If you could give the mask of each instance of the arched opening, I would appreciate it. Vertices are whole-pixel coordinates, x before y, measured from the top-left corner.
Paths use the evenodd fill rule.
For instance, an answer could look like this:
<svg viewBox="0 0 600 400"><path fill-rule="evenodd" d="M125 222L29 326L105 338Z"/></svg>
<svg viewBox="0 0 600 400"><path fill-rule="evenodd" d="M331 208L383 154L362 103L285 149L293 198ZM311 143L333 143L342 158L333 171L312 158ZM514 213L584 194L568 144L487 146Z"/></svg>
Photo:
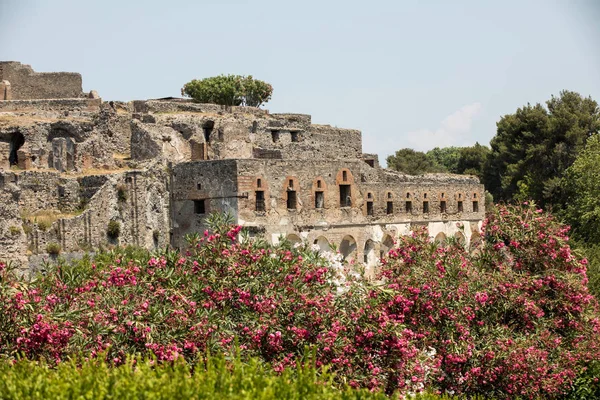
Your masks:
<svg viewBox="0 0 600 400"><path fill-rule="evenodd" d="M476 231L472 233L470 243L470 248L472 249L476 248L480 246L482 242L481 236L479 232Z"/></svg>
<svg viewBox="0 0 600 400"><path fill-rule="evenodd" d="M331 250L331 246L328 240L323 236L319 236L318 238L314 240L314 245L318 246L318 251L323 252L330 252Z"/></svg>
<svg viewBox="0 0 600 400"><path fill-rule="evenodd" d="M446 243L447 236L442 232L441 232L437 234L434 239L434 243L435 243L440 246L444 246Z"/></svg>
<svg viewBox="0 0 600 400"><path fill-rule="evenodd" d="M363 261L366 266L372 266L376 265L377 261L376 247L375 242L369 239L365 244L364 251L364 257Z"/></svg>
<svg viewBox="0 0 600 400"><path fill-rule="evenodd" d="M466 243L466 240L464 234L461 232L457 232L454 236L458 244L459 244L464 247Z"/></svg>
<svg viewBox="0 0 600 400"><path fill-rule="evenodd" d="M353 261L355 258L357 247L356 240L351 236L349 235L344 237L340 245L339 250L342 255L343 259L349 262Z"/></svg>
<svg viewBox="0 0 600 400"><path fill-rule="evenodd" d="M387 255L390 250L394 247L394 239L388 234L386 234L383 239L381 244L380 251L380 257Z"/></svg>
<svg viewBox="0 0 600 400"><path fill-rule="evenodd" d="M19 132L15 132L10 135L9 140L9 162L10 166L17 165L18 163L18 150L24 145L25 141L23 134Z"/></svg>
<svg viewBox="0 0 600 400"><path fill-rule="evenodd" d="M209 120L205 122L204 122L202 126L205 141L207 144L210 143L211 139L211 135L215 125L214 121L210 120Z"/></svg>
<svg viewBox="0 0 600 400"><path fill-rule="evenodd" d="M295 234L288 234L286 238L289 242L293 245L297 244L302 243L302 239L297 235Z"/></svg>

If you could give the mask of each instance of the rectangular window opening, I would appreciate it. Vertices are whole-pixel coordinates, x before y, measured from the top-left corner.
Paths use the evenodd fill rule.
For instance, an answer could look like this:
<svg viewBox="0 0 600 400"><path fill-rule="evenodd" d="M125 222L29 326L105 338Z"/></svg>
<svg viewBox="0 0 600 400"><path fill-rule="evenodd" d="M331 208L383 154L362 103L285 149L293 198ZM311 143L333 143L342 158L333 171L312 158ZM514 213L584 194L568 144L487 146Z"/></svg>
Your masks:
<svg viewBox="0 0 600 400"><path fill-rule="evenodd" d="M340 207L351 207L351 186L349 185L339 185L340 195Z"/></svg>
<svg viewBox="0 0 600 400"><path fill-rule="evenodd" d="M478 201L473 201L473 212L479 212Z"/></svg>
<svg viewBox="0 0 600 400"><path fill-rule="evenodd" d="M315 208L319 209L324 208L324 192L320 191L316 191L318 192L315 192Z"/></svg>
<svg viewBox="0 0 600 400"><path fill-rule="evenodd" d="M463 212L463 203L462 201L458 201L457 208L458 208L458 212Z"/></svg>
<svg viewBox="0 0 600 400"><path fill-rule="evenodd" d="M373 203L372 201L368 201L367 204L367 215L369 216L373 216L374 214L374 210Z"/></svg>
<svg viewBox="0 0 600 400"><path fill-rule="evenodd" d="M272 142L275 143L279 141L280 136L280 132L278 130L274 130L272 131L271 132L272 138Z"/></svg>
<svg viewBox="0 0 600 400"><path fill-rule="evenodd" d="M386 212L388 215L393 214L393 202L388 200L386 208Z"/></svg>
<svg viewBox="0 0 600 400"><path fill-rule="evenodd" d="M206 210L205 205L205 200L194 200L194 212L197 214L205 214Z"/></svg>
<svg viewBox="0 0 600 400"><path fill-rule="evenodd" d="M201 190L202 188L202 187L201 183L197 183L197 190Z"/></svg>
<svg viewBox="0 0 600 400"><path fill-rule="evenodd" d="M374 168L375 164L373 159L368 159L364 161L366 162L366 164L373 168Z"/></svg>
<svg viewBox="0 0 600 400"><path fill-rule="evenodd" d="M406 213L412 213L412 202L410 201L406 201L405 203L405 207Z"/></svg>
<svg viewBox="0 0 600 400"><path fill-rule="evenodd" d="M290 132L291 136L291 141L294 142L298 142L298 132Z"/></svg>
<svg viewBox="0 0 600 400"><path fill-rule="evenodd" d="M441 213L445 213L447 212L446 205L446 201L440 201L440 211Z"/></svg>
<svg viewBox="0 0 600 400"><path fill-rule="evenodd" d="M347 173L346 171L342 171L342 179L345 183L347 180Z"/></svg>
<svg viewBox="0 0 600 400"><path fill-rule="evenodd" d="M429 213L429 202L427 201L423 201L423 213Z"/></svg>
<svg viewBox="0 0 600 400"><path fill-rule="evenodd" d="M256 191L255 194L255 211L260 212L264 212L265 210L265 204L264 191Z"/></svg>
<svg viewBox="0 0 600 400"><path fill-rule="evenodd" d="M290 209L296 209L297 207L297 196L296 191L290 190L291 191L287 191L287 208Z"/></svg>

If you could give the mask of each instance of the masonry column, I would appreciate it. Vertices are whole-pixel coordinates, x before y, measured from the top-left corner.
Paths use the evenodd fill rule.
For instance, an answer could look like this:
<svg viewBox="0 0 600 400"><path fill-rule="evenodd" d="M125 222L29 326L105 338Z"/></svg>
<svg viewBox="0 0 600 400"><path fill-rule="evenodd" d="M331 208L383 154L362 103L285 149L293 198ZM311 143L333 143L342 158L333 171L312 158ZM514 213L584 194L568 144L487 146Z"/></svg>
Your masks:
<svg viewBox="0 0 600 400"><path fill-rule="evenodd" d="M2 80L0 83L0 100L12 100L11 86L10 82L6 80Z"/></svg>

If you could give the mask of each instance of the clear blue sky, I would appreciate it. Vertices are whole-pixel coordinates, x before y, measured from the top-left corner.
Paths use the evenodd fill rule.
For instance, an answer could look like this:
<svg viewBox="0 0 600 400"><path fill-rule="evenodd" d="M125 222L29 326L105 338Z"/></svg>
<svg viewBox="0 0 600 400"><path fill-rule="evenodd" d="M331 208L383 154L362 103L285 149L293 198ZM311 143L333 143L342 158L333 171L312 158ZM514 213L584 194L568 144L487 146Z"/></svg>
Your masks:
<svg viewBox="0 0 600 400"><path fill-rule="evenodd" d="M30 64L38 71L73 71L82 73L85 91L96 89L105 100L125 100L177 96L182 85L189 80L226 73L247 74L274 84L273 99L265 106L273 112L311 113L313 122L363 130L364 151L378 153L381 159L403 146L425 151L437 146L487 144L495 132L495 123L500 117L529 102L543 102L566 88L600 100L600 0L564 1L416 1L282 1L231 1L166 1L0 0L0 60L15 60Z"/></svg>

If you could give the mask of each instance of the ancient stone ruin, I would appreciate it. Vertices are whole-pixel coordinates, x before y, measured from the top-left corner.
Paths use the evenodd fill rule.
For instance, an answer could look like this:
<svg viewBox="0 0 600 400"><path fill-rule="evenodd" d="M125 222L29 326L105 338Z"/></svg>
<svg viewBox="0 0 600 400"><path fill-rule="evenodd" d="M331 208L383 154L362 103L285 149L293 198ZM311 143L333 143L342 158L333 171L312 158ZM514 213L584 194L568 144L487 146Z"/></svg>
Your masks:
<svg viewBox="0 0 600 400"><path fill-rule="evenodd" d="M17 62L0 63L0 183L0 258L18 263L24 270L37 265L59 246L65 257L116 244L129 244L152 248L184 245L184 235L206 230L206 218L213 211L229 212L238 223L248 228L251 236L260 235L273 243L285 238L293 242L307 242L325 250L335 246L345 259L364 264L371 270L399 236L407 234L417 226L427 226L432 237L441 242L452 235L468 246L480 240L478 230L484 215L484 189L476 177L442 174L411 176L381 168L376 155L363 153L360 131L313 124L308 114L274 114L262 109L201 104L181 99L144 100L128 102L103 102L95 91L83 96L80 74L40 74Z"/></svg>

